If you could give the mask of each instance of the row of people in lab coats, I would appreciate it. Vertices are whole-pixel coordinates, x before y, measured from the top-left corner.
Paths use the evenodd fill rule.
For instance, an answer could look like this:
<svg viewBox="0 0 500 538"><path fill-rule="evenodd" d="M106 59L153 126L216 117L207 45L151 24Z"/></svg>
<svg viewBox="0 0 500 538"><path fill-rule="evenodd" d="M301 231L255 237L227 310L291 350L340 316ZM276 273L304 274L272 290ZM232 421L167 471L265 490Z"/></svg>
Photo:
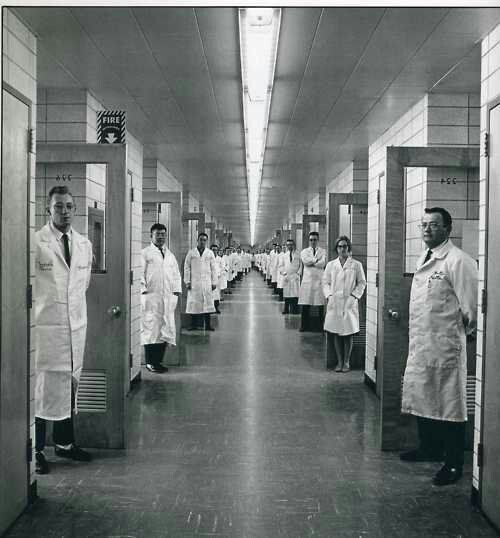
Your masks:
<svg viewBox="0 0 500 538"><path fill-rule="evenodd" d="M320 320L324 320L323 328L333 341L338 359L336 371L348 371L350 367L350 360L353 344L353 335L359 331L359 314L358 303L366 287L366 280L362 264L358 261L352 258L352 244L347 236L340 236L335 243L336 258L327 263L326 251L318 245L320 235L313 231L309 235L309 246L298 253L295 248L295 242L289 238L285 245L274 244L272 249L260 250L255 254L256 265L272 288L286 303L282 314L297 313L297 305L301 305L301 319L300 332L312 329L311 307L315 305L320 311ZM326 316L323 311L325 302L327 307Z"/></svg>

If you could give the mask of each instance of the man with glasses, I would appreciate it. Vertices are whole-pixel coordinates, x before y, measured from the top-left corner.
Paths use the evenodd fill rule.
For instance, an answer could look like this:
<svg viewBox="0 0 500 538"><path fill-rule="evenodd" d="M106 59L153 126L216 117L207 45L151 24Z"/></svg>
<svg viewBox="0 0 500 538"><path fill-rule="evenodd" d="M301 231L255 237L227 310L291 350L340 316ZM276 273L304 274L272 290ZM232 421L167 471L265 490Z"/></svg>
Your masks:
<svg viewBox="0 0 500 538"><path fill-rule="evenodd" d="M49 222L35 234L35 264L34 315L36 327L35 332L35 410L36 440L35 453L37 474L49 473L49 466L44 454L47 421L53 421L53 439L57 456L79 461L90 461L91 455L74 444L73 411L83 363L87 323L86 292L90 282L92 263L92 246L90 241L71 228L76 209L73 197L66 186L54 186L49 193L47 203Z"/></svg>
<svg viewBox="0 0 500 538"><path fill-rule="evenodd" d="M452 228L452 219L448 211L438 206L425 210L421 226L423 240L427 248L418 261L411 289L409 320L409 351L403 385L402 412L417 416L419 448L400 454L402 461L444 461L444 465L433 478L433 483L438 486L450 485L461 478L464 459L465 427L467 418L466 393L467 367L466 336L474 332L476 328L477 295L478 275L476 262L467 254L455 246L449 238Z"/></svg>
<svg viewBox="0 0 500 538"><path fill-rule="evenodd" d="M322 248L318 246L319 240L319 233L314 231L309 233L309 246L301 251L300 257L304 268L302 281L300 287L298 303L302 306L300 331L304 332L312 329L310 317L310 306L318 306L320 311L319 317L322 322L325 299L322 288L322 277L326 262L326 251Z"/></svg>
<svg viewBox="0 0 500 538"><path fill-rule="evenodd" d="M141 343L144 347L146 367L152 373L163 373L169 369L161 364L167 345L176 346L175 308L182 292L181 277L177 261L175 257L165 244L167 235L166 225L159 223L155 223L150 227L151 244L142 250L141 255L142 266L141 285L141 305L142 309L141 324Z"/></svg>

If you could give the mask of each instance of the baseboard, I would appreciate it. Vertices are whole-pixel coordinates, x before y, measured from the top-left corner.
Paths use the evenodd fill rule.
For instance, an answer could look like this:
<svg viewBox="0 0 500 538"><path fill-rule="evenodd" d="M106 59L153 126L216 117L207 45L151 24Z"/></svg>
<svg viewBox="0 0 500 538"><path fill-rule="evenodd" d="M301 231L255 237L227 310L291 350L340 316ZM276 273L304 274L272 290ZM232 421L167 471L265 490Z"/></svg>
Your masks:
<svg viewBox="0 0 500 538"><path fill-rule="evenodd" d="M369 388L375 393L376 393L376 384L365 372L364 377L364 381L365 385Z"/></svg>

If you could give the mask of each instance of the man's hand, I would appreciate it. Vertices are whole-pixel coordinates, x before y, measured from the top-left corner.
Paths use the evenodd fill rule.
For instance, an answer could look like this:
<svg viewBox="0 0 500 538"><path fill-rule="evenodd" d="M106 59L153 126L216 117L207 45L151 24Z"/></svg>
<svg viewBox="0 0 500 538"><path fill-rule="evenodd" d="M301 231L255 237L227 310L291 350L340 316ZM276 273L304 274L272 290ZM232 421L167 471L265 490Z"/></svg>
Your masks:
<svg viewBox="0 0 500 538"><path fill-rule="evenodd" d="M191 284L189 283L186 284L186 289L189 290L191 290Z"/></svg>
<svg viewBox="0 0 500 538"><path fill-rule="evenodd" d="M174 296L175 294L178 298L179 297L181 296L181 292L174 292Z"/></svg>
<svg viewBox="0 0 500 538"><path fill-rule="evenodd" d="M212 285L211 287L213 292L216 288L216 285Z"/></svg>

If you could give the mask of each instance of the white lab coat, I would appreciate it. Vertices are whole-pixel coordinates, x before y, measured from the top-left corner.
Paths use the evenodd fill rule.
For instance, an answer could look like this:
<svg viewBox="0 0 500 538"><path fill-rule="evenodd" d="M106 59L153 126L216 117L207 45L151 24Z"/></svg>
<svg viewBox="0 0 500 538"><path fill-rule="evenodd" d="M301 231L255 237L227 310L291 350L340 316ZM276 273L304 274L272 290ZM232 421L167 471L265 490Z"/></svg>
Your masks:
<svg viewBox="0 0 500 538"><path fill-rule="evenodd" d="M302 250L300 255L303 266L303 275L299 293L299 304L306 305L312 305L319 306L324 305L325 300L322 288L322 277L326 262L326 253L323 248L318 247L314 256L312 246Z"/></svg>
<svg viewBox="0 0 500 538"><path fill-rule="evenodd" d="M279 254L278 252L273 250L270 255L269 269L269 273L271 278L271 282L277 282L278 274L278 270Z"/></svg>
<svg viewBox="0 0 500 538"><path fill-rule="evenodd" d="M92 263L92 247L90 241L72 229L71 240L71 269L67 266L58 241L49 224L35 233L35 262L34 315L36 327L35 334L35 415L46 420L61 420L71 417L71 391L73 382L76 394L83 364L87 324L86 291L90 282Z"/></svg>
<svg viewBox="0 0 500 538"><path fill-rule="evenodd" d="M218 256L214 255L214 259L216 274L216 287L214 291L213 289L213 300L216 301L220 301L221 296L221 292L220 281L223 270L222 263L222 259Z"/></svg>
<svg viewBox="0 0 500 538"><path fill-rule="evenodd" d="M201 257L196 247L187 252L184 267L184 281L186 285L191 283L191 289L187 292L186 313L193 314L211 313L215 311L212 286L217 284L217 278L214 253L209 249L205 248Z"/></svg>
<svg viewBox="0 0 500 538"><path fill-rule="evenodd" d="M287 252L280 252L278 256L277 271L277 288L279 289L283 289L283 282L284 276L281 270L281 268L284 263L284 258L287 254Z"/></svg>
<svg viewBox="0 0 500 538"><path fill-rule="evenodd" d="M402 412L432 419L461 422L467 420L466 395L467 366L466 347L466 333L474 330L476 326L478 273L476 262L467 254L455 246L449 241L434 250L431 259L423 264L426 252L420 257L412 283L409 316L409 353L404 376L402 404Z"/></svg>
<svg viewBox="0 0 500 538"><path fill-rule="evenodd" d="M232 267L232 262L231 255L227 256L229 255L224 254L223 258L225 263L226 284L226 288L227 286L227 282L229 282L233 280Z"/></svg>
<svg viewBox="0 0 500 538"><path fill-rule="evenodd" d="M219 285L218 283L219 290L223 290L227 289L227 264L226 257L224 256L217 256L216 259L218 261L220 268Z"/></svg>
<svg viewBox="0 0 500 538"><path fill-rule="evenodd" d="M161 343L165 342L176 346L175 309L179 298L173 294L182 292L181 279L178 264L175 257L166 246L163 246L164 258L156 245L152 244L142 250L141 302L142 306L141 329L141 345Z"/></svg>
<svg viewBox="0 0 500 538"><path fill-rule="evenodd" d="M323 274L323 293L328 302L323 330L341 335L349 335L359 332L359 320L358 301L362 296L366 287L366 279L361 262L348 257L343 267L338 258L328 263Z"/></svg>
<svg viewBox="0 0 500 538"><path fill-rule="evenodd" d="M282 257L280 261L279 269L283 279L283 294L284 298L295 298L299 296L300 280L300 276L302 269L302 264L300 259L300 255L296 250L292 251L292 261L290 261L290 253L288 250L282 254Z"/></svg>

